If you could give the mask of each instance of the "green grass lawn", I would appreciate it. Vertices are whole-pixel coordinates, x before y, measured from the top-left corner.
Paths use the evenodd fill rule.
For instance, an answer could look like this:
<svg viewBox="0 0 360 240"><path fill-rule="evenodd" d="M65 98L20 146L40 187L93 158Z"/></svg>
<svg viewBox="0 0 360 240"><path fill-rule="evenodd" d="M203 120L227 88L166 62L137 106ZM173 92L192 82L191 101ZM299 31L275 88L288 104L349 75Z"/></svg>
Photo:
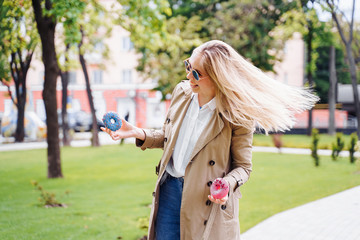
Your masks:
<svg viewBox="0 0 360 240"><path fill-rule="evenodd" d="M29 240L98 239L104 240L121 238L128 240L138 239L147 233L139 227L139 219L148 217L150 210L149 206L156 178L154 167L161 155L161 150L153 150L141 151L132 145L116 146L118 145L95 148L63 148L61 153L64 179L46 179L46 150L35 150L0 153L0 239L15 240L23 239ZM310 156L262 153L254 153L254 170L248 183L242 187L243 198L240 202L240 216L242 233L262 220L276 213L349 188L360 184L360 175L353 173L357 170L355 165L350 165L348 159L341 159L336 162L332 162L329 157L321 157L321 165L318 169L314 167ZM48 208L40 207L38 199L40 192L31 185L31 180L36 180L45 190L55 193L58 201L68 204L68 208ZM69 194L64 193L69 190Z"/></svg>
<svg viewBox="0 0 360 240"><path fill-rule="evenodd" d="M296 148L310 148L311 146L311 136L303 135L296 135L284 134L281 138L283 143L283 147ZM267 135L261 134L254 134L254 140L253 142L254 146L266 146L273 147L274 145L272 141L271 135L265 136ZM318 149L332 149L332 143L335 143L336 139L336 135L332 136L327 134L320 134L319 144ZM347 150L350 143L350 135L343 135L343 139L345 143L344 150Z"/></svg>

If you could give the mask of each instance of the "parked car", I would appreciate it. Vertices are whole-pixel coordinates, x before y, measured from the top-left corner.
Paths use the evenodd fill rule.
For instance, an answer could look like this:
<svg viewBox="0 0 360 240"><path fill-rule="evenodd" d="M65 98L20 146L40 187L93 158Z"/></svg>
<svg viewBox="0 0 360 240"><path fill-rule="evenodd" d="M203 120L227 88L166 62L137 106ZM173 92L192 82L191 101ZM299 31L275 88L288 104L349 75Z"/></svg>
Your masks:
<svg viewBox="0 0 360 240"><path fill-rule="evenodd" d="M90 131L92 127L92 115L89 113L84 112L86 111L68 111L67 116L68 114L68 121L69 129L73 129L76 132L81 132ZM62 122L61 111L59 111L58 114L59 127L62 127ZM100 131L100 127L104 125L103 124L101 120L97 119L98 130L99 129Z"/></svg>

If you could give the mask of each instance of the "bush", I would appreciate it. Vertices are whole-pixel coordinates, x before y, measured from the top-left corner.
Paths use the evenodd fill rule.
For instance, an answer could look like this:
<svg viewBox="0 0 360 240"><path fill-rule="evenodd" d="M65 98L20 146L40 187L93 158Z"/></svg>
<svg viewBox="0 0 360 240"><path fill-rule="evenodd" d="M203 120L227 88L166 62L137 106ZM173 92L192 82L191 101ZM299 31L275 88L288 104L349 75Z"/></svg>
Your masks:
<svg viewBox="0 0 360 240"><path fill-rule="evenodd" d="M351 134L351 138L349 146L349 153L350 163L355 163L356 160L355 155L356 150L356 146L358 139L356 132L355 132Z"/></svg>
<svg viewBox="0 0 360 240"><path fill-rule="evenodd" d="M317 153L319 138L319 131L316 129L312 129L312 138L311 151L312 151L311 155L314 160L314 162L316 167L320 165L320 159L318 154Z"/></svg>
<svg viewBox="0 0 360 240"><path fill-rule="evenodd" d="M340 132L339 131L336 135L336 142L332 144L332 154L331 156L334 161L336 161L340 153L343 149L345 145L345 143L343 139L343 134Z"/></svg>

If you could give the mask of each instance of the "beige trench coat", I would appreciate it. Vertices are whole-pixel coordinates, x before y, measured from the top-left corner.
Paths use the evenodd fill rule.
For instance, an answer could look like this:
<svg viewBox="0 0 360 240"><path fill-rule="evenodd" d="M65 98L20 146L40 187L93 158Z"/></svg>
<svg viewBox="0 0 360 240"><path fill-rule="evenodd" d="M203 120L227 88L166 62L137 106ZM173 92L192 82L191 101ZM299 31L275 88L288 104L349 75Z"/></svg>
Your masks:
<svg viewBox="0 0 360 240"><path fill-rule="evenodd" d="M234 126L227 121L216 111L201 135L194 149L185 172L180 217L181 240L235 240L240 239L240 230L238 217L239 211L238 207L241 194L237 188L248 180L252 165L251 161L252 155L252 142L253 132L242 127ZM154 228L158 208L159 190L159 182L172 155L179 132L180 127L191 100L192 92L188 81L181 81L174 90L169 110L163 128L159 130L150 130L144 129L146 136L145 141L136 140L136 145L143 150L147 148L163 148L163 155L157 168L158 178L153 196L152 208L150 218L148 240L156 239ZM225 206L209 202L208 198L211 182L218 177L224 177L231 185L228 201Z"/></svg>

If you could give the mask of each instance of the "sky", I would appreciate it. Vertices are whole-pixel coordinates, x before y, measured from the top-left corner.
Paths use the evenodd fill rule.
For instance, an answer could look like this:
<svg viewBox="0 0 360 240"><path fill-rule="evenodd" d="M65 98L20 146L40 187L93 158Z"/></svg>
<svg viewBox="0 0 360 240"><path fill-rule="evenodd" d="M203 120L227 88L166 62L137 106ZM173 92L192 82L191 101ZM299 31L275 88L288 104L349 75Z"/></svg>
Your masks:
<svg viewBox="0 0 360 240"><path fill-rule="evenodd" d="M353 3L353 0L338 0L339 4L339 8L344 12L350 22L351 16L352 7ZM317 4L314 6L320 14L320 20L325 21L330 18L331 18L331 15L329 13L325 12L322 11L321 7ZM355 9L354 16L356 21L360 21L360 0L355 0Z"/></svg>

